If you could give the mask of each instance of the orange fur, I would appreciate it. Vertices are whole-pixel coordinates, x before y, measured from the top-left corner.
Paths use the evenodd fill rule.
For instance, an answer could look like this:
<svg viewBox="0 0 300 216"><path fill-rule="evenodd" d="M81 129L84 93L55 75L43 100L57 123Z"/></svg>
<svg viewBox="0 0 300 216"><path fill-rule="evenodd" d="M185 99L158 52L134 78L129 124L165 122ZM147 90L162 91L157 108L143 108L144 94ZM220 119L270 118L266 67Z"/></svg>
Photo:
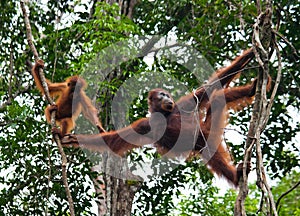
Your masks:
<svg viewBox="0 0 300 216"><path fill-rule="evenodd" d="M97 126L100 132L104 131L100 122L97 115L97 109L93 106L91 101L85 93L84 90L87 86L85 80L76 75L71 77L67 78L65 82L59 83L53 83L46 79L46 81L49 91L51 97L56 97L56 105L52 106L48 106L45 110L45 115L48 122L51 123L51 112L56 109L56 124L60 126L60 131L53 129L54 132L59 134L62 138L66 134L70 133L74 129L76 120L82 111L87 119L93 124ZM37 89L44 95L44 91L39 74L39 69L44 67L44 63L42 60L38 60L32 69L32 74L34 78L36 85Z"/></svg>
<svg viewBox="0 0 300 216"><path fill-rule="evenodd" d="M169 93L161 89L154 89L149 92L148 99L148 107L151 114L150 118L143 118L120 130L96 135L78 135L70 141L75 143L75 147L80 147L98 151L111 150L120 155L124 155L127 151L153 142L159 150L172 156L171 152L179 154L192 150L192 154L200 154L211 170L218 175L225 177L233 185L237 186L240 175L240 171L234 165L229 152L227 148L222 145L222 135L228 119L227 109L230 108L238 110L252 102L256 87L256 80L250 84L243 86L228 88L229 83L237 76L254 56L251 48L235 59L230 66L217 71L211 78L207 84L199 88L193 93L182 97L175 103ZM195 115L194 111L198 108L199 112L199 120L195 119ZM168 109L164 106L167 105Z"/></svg>

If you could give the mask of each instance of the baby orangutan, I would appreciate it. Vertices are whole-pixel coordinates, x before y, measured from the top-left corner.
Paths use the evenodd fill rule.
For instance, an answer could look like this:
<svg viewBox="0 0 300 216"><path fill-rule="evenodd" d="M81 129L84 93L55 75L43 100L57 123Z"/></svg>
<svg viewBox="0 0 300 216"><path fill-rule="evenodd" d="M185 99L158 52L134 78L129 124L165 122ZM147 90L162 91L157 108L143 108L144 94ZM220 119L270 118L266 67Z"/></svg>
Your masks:
<svg viewBox="0 0 300 216"><path fill-rule="evenodd" d="M74 129L76 120L80 114L82 112L85 117L94 125L97 127L100 133L105 131L102 126L98 118L97 113L97 109L93 106L91 101L89 97L85 94L84 90L86 87L86 81L78 76L74 76L67 78L65 82L57 83L53 83L46 78L46 82L48 86L49 92L52 97L56 98L55 105L49 105L45 110L45 114L46 118L49 123L51 122L51 112L56 109L56 124L60 126L60 131L56 128L52 129L53 133L57 133L61 137L70 133ZM44 91L39 74L39 69L44 67L44 62L41 60L37 60L32 70L32 74L34 78L36 85L37 89L44 95Z"/></svg>

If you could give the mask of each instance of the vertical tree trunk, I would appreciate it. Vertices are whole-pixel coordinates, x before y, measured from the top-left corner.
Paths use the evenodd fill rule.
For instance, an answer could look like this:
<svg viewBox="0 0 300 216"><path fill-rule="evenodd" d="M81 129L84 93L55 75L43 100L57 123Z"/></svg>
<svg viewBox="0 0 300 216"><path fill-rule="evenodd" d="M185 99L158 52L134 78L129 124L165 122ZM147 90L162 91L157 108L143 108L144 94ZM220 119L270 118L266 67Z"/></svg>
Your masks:
<svg viewBox="0 0 300 216"><path fill-rule="evenodd" d="M134 176L130 171L128 167L127 161L125 158L120 160L120 158L108 152L103 154L103 168L105 172L104 175L104 180L106 188L106 203L107 211L106 215L115 216L120 216L118 215L126 216L130 216L131 214L132 205L135 194L140 187L141 183L139 178Z"/></svg>
<svg viewBox="0 0 300 216"><path fill-rule="evenodd" d="M131 214L132 205L135 194L140 187L141 183L139 179L131 173L128 167L127 160L116 156L108 152L103 154L102 162L102 166L103 178L105 186L105 192L104 197L106 202L97 202L98 206L98 215L121 216L130 216ZM105 2L111 5L117 3L120 8L120 15L124 15L128 17L128 18L132 18L134 6L135 6L138 0L105 0ZM105 92L107 99L107 103L105 103L104 107L100 107L100 110L105 110L107 116L104 125L108 125L111 124L111 120L109 110L110 110L111 100L113 97L110 92ZM124 79L121 68L117 68L111 72L108 78L110 81L117 78ZM122 121L118 123L122 126ZM98 0L94 2L102 1ZM102 206L105 203L106 206Z"/></svg>

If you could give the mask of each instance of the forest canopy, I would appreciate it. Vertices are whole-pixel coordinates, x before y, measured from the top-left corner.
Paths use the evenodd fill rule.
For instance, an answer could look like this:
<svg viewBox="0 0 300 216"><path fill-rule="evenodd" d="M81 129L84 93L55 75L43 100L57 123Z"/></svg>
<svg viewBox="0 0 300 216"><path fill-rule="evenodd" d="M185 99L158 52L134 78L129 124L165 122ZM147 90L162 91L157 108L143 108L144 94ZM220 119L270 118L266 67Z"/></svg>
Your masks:
<svg viewBox="0 0 300 216"><path fill-rule="evenodd" d="M266 51L272 54L266 63L273 87L280 72L277 92L272 97L272 90L267 94L268 102L273 97L274 101L267 116L264 129L256 140L261 148L253 147L251 158L252 169L249 179L249 195L244 203L245 211L250 215L258 212L262 215L273 213L269 203L272 198L263 195L269 194L254 183L257 179L258 161L262 162L274 199L278 215L300 215L300 210L297 201L299 196L300 122L300 80L299 61L300 9L298 1L276 1L256 2L244 0L239 3L231 1L177 1L173 0L155 1L146 0L102 1L93 0L79 1L43 1L24 1L30 24L33 41L39 56L45 63L44 73L46 78L56 83L62 82L71 76L80 75L87 81L86 93L98 111L99 118L107 131L123 128L133 122L148 115L147 94L152 88L163 87L177 99L203 85L214 71L227 65L245 50L254 46L255 24L259 24L261 34L268 27L258 22L260 16L267 9L271 10L269 35L259 35L265 39L262 44L268 44ZM20 1L5 0L1 3L0 25L0 215L70 215L70 202L64 182L61 152L53 138L51 128L44 115L44 110L48 103L36 88L31 72L35 59L29 44ZM204 165L202 159L197 157L189 161L174 159L163 160L150 144L140 149L135 150L122 159L115 160L113 155L106 153L100 154L80 149L64 148L67 160L66 167L67 180L75 215L197 215L233 215L236 197L241 190L232 190L227 183L214 177ZM224 131L223 139L235 162L244 161L250 122L255 114L255 104L238 112L230 112L230 120ZM260 63L255 56L234 83L239 86L249 83L262 72ZM98 134L97 128L89 123L80 115L73 133ZM121 179L117 172L130 175L128 179Z"/></svg>

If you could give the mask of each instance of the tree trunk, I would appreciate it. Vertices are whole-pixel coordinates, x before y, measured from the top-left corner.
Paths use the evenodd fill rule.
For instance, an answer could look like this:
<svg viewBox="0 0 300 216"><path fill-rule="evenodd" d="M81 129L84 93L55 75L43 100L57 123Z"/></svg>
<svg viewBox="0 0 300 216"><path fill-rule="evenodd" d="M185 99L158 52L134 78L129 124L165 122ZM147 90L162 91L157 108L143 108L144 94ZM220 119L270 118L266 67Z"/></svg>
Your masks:
<svg viewBox="0 0 300 216"><path fill-rule="evenodd" d="M140 179L132 174L129 169L126 158L120 158L109 152L107 152L102 154L102 166L100 171L104 174L98 177L103 179L104 185L101 186L105 188L103 192L103 190L99 190L99 185L97 192L103 193L97 203L98 205L98 215L121 216L130 216L134 197L141 185ZM111 5L117 3L120 8L120 15L124 15L128 17L128 18L132 18L134 6L135 6L138 0L105 0L105 2ZM107 102L99 109L106 113L106 120L102 123L105 125L111 125L111 118L110 107L113 96L111 92L105 91L107 92L101 92L98 94L106 94ZM117 68L109 74L108 81L118 78L123 80L127 79L123 75L121 68ZM118 122L118 127L122 125L124 127L123 122ZM117 119L121 121L125 120L125 116L124 119ZM100 0L96 0L95 2L102 1Z"/></svg>
<svg viewBox="0 0 300 216"><path fill-rule="evenodd" d="M121 159L121 158L112 154L108 152L103 154L103 161L104 179L106 191L106 203L107 211L106 215L115 216L123 215L126 216L130 216L131 214L132 205L135 194L137 192L141 185L140 179L134 176L129 170L126 158Z"/></svg>

